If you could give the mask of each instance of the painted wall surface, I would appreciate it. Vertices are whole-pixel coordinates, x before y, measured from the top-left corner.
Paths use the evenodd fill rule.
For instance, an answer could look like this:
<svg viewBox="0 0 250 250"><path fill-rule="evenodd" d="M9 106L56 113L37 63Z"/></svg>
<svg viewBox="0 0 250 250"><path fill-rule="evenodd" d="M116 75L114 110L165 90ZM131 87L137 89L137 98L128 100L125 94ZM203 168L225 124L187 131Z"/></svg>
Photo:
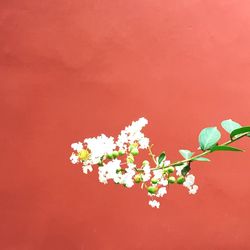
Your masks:
<svg viewBox="0 0 250 250"><path fill-rule="evenodd" d="M139 187L129 190L120 186L99 184L96 172L88 176L82 174L80 166L75 168L69 161L70 143L102 133L114 136L133 120L143 116L149 119L149 125L144 131L151 139L156 153L166 150L168 159L175 160L179 158L178 149L183 148L196 149L198 145L197 138L201 128L219 125L222 120L231 118L245 125L250 125L249 107L250 91L250 2L246 0L197 0L181 1L145 0L111 1L83 0L9 0L0 2L0 105L1 113L0 236L0 249L5 250L141 250L167 249L172 250L220 249L231 250L250 249L250 181L250 141L246 138L234 145L246 149L246 153L217 153L211 156L211 163L193 163L193 171L200 189L196 196L190 196L185 188L172 185L167 196L163 199L159 210L147 206L148 197ZM227 134L223 132L223 140L227 140Z"/></svg>

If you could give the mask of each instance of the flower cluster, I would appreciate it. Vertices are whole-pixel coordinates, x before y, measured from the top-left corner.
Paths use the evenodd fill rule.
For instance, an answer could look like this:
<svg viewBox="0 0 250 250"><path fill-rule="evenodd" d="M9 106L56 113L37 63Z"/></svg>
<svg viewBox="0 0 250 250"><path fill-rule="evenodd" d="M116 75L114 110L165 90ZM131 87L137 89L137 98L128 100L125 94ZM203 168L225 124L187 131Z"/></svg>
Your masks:
<svg viewBox="0 0 250 250"><path fill-rule="evenodd" d="M159 198L167 194L167 186L173 184L180 184L187 188L188 188L190 194L194 194L198 191L198 186L194 184L195 177L187 172L187 168L188 164L185 162L177 166L171 165L170 161L166 160L166 156L164 152L157 157L152 153L152 145L149 144L149 139L140 131L149 123L145 118L141 118L137 121L133 121L131 125L122 130L116 140L112 137L108 137L103 134L97 137L86 139L82 142L73 143L71 146L74 151L70 157L72 164L82 164L83 173L86 174L93 171L94 166L98 167L99 181L106 185L110 180L117 184L122 184L125 188L130 188L136 185L140 184L141 188L145 188L150 199L148 204L152 207L159 208L160 205ZM136 162L136 156L138 155L140 150L148 150L150 158L149 160L144 160L141 162Z"/></svg>
<svg viewBox="0 0 250 250"><path fill-rule="evenodd" d="M230 135L230 140L224 143L219 145L218 142L221 138L221 134L217 127L209 127L202 130L199 135L199 148L202 152L194 156L194 153L189 150L184 149L178 150L184 159L172 163L166 159L166 155L163 151L159 156L155 156L152 151L152 145L149 144L149 139L140 131L149 123L145 118L141 118L137 121L133 121L131 125L122 130L116 140L112 137L108 137L103 134L97 137L86 139L82 142L73 143L71 146L74 151L70 157L72 164L81 164L83 172L86 174L93 171L94 166L98 167L99 181L105 185L110 181L122 185L127 188L131 188L135 185L140 185L142 189L145 188L150 199L148 204L152 207L159 208L160 206L159 198L167 194L167 186L175 184L182 185L188 189L189 194L196 194L199 188L195 183L195 176L190 173L192 162L197 161L207 162L211 160L203 156L216 151L231 151L242 152L243 150L228 145L246 136L250 138L250 126L242 126L238 123L230 119L222 121L221 125ZM135 159L140 150L148 150L150 159L141 161Z"/></svg>

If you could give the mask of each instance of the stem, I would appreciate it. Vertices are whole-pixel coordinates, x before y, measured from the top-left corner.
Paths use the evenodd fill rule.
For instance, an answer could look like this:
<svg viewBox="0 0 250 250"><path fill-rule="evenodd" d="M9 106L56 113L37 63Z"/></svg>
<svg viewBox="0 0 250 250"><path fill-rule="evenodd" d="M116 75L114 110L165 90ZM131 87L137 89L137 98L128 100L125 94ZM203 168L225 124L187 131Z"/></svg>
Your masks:
<svg viewBox="0 0 250 250"><path fill-rule="evenodd" d="M155 160L155 155L153 153L151 148L153 147L153 143L152 145L148 147L149 153L149 154L156 165L157 166L158 165L156 159Z"/></svg>
<svg viewBox="0 0 250 250"><path fill-rule="evenodd" d="M203 152L188 159L184 159L184 160L173 162L173 163L168 165L167 167L180 165L187 162L190 162L199 157L205 156L206 155L210 153L212 153L211 150L212 149L208 149ZM246 132L242 134L234 138L233 138L226 142L220 145L221 146L229 145L230 144L249 134L249 132ZM161 166L155 168L151 168L152 171L164 168Z"/></svg>

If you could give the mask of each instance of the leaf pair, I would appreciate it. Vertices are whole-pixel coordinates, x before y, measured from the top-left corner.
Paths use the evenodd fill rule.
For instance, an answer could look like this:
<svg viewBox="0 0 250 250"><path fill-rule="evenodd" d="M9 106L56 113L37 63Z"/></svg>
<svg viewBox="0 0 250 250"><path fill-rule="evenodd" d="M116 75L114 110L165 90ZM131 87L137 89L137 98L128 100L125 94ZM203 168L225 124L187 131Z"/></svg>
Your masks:
<svg viewBox="0 0 250 250"><path fill-rule="evenodd" d="M210 127L202 130L199 136L199 140L200 148L204 151L209 149L213 152L214 151L242 151L242 150L232 147L226 146L228 145L217 146L217 143L221 137L221 134L217 127ZM230 138L232 139L239 135L239 136L244 133L249 132L248 136L250 136L250 127L242 127L239 123L235 122L230 119L226 120L224 120L221 124L224 129L229 133L230 133Z"/></svg>

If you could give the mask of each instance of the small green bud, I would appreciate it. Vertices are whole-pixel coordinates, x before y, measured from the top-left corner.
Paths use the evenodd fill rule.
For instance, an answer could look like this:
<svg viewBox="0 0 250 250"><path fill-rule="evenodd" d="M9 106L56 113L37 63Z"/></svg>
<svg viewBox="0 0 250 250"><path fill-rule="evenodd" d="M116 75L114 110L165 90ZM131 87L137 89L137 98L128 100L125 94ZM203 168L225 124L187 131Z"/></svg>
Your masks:
<svg viewBox="0 0 250 250"><path fill-rule="evenodd" d="M154 194L158 191L158 187L154 186L149 186L147 189L148 192L152 194Z"/></svg>
<svg viewBox="0 0 250 250"><path fill-rule="evenodd" d="M112 154L113 157L116 158L118 157L119 153L118 151L113 151Z"/></svg>
<svg viewBox="0 0 250 250"><path fill-rule="evenodd" d="M158 182L158 180L154 178L151 179L152 184L157 184Z"/></svg>
<svg viewBox="0 0 250 250"><path fill-rule="evenodd" d="M140 183L142 180L141 174L136 174L134 177L135 183Z"/></svg>
<svg viewBox="0 0 250 250"><path fill-rule="evenodd" d="M172 167L167 167L166 169L167 173L173 173L174 171L174 167L170 166Z"/></svg>
<svg viewBox="0 0 250 250"><path fill-rule="evenodd" d="M133 148L138 148L138 143L134 143L130 145L129 148L130 152Z"/></svg>
<svg viewBox="0 0 250 250"><path fill-rule="evenodd" d="M114 154L111 153L107 154L107 158L110 159L114 158L113 157L113 155Z"/></svg>
<svg viewBox="0 0 250 250"><path fill-rule="evenodd" d="M168 179L168 183L172 184L176 182L176 178L174 176L170 176Z"/></svg>
<svg viewBox="0 0 250 250"><path fill-rule="evenodd" d="M125 151L123 150L119 150L118 152L120 156L124 155L125 153Z"/></svg>
<svg viewBox="0 0 250 250"><path fill-rule="evenodd" d="M178 185L179 184L183 184L185 181L185 177L184 176L180 176L177 180Z"/></svg>
<svg viewBox="0 0 250 250"><path fill-rule="evenodd" d="M145 166L149 165L149 161L145 160L142 162L143 167L144 166Z"/></svg>
<svg viewBox="0 0 250 250"><path fill-rule="evenodd" d="M131 154L135 156L139 154L139 150L137 148L133 148L131 151Z"/></svg>

